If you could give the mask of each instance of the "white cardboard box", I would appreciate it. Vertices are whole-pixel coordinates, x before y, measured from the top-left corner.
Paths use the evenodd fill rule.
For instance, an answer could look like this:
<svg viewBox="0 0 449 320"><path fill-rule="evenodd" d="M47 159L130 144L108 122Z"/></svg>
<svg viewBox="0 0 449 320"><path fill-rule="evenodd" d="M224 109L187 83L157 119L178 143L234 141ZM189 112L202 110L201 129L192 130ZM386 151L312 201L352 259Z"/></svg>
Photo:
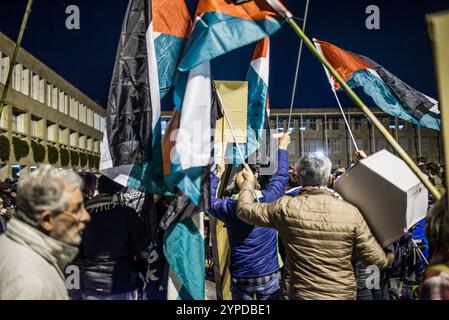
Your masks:
<svg viewBox="0 0 449 320"><path fill-rule="evenodd" d="M335 181L335 189L345 200L359 208L378 241L385 247L397 240L411 227L426 216L428 203L428 191L403 160L385 150L382 150L362 160Z"/></svg>

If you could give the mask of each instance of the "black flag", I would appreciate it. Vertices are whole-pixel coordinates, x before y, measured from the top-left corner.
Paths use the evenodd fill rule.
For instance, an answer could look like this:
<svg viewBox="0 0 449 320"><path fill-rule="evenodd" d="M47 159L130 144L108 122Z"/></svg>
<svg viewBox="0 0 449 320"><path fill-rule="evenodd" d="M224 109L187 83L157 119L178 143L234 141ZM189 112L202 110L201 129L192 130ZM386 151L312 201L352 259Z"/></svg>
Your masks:
<svg viewBox="0 0 449 320"><path fill-rule="evenodd" d="M113 166L126 165L147 162L152 159L152 110L150 94L150 85L146 35L150 20L149 7L152 1L140 0L130 0L128 6L122 27L110 89L107 110L107 135Z"/></svg>

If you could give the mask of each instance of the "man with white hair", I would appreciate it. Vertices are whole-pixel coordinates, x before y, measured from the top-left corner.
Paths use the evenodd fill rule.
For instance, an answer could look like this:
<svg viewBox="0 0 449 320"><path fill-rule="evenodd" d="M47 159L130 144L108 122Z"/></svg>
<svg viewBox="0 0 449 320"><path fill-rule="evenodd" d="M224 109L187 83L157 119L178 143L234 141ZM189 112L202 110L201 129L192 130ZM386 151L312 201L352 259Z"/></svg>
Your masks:
<svg viewBox="0 0 449 320"><path fill-rule="evenodd" d="M90 218L83 205L83 198L81 190L82 180L77 174L69 170L61 170L48 165L42 165L18 183L16 202L17 203L16 216L9 222L6 233L0 236L0 300L13 300L20 299L47 300L68 299L64 276L65 267L71 262L78 252L77 247L81 240L81 233Z"/></svg>
<svg viewBox="0 0 449 320"><path fill-rule="evenodd" d="M245 169L244 174L245 181L241 189L237 207L239 218L247 222L258 226L276 228L285 246L286 254L286 266L290 275L290 280L288 294L289 299L356 299L356 283L352 261L354 257L362 260L381 269L392 263L394 256L391 252L387 254L373 236L363 217L357 208L343 200L337 193L327 188L328 183L332 181L330 160L322 154L312 153L304 156L299 162L297 170L299 181L302 187L298 195L294 197L286 196L274 202L267 204L254 204L253 190L257 182L251 170Z"/></svg>

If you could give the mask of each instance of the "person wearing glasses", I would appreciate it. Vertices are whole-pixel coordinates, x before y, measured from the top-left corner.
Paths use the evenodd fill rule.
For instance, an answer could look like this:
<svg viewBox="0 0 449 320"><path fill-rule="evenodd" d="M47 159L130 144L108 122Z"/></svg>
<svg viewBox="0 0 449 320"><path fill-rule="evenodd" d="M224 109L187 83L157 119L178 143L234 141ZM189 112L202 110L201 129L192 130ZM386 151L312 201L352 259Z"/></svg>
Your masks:
<svg viewBox="0 0 449 320"><path fill-rule="evenodd" d="M82 233L90 217L83 204L83 198L81 190L82 180L77 174L69 170L61 170L49 165L43 165L18 182L16 204L16 216L9 221L6 233L0 236L0 300L68 300L68 295L65 283L65 268L77 254Z"/></svg>

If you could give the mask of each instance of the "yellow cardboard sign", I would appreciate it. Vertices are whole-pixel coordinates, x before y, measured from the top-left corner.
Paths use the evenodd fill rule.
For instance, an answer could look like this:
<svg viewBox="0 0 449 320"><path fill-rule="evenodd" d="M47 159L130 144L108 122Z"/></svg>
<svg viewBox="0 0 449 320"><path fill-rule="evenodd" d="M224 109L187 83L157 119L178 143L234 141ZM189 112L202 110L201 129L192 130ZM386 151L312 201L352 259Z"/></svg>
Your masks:
<svg viewBox="0 0 449 320"><path fill-rule="evenodd" d="M427 21L429 34L433 49L434 57L434 62L438 86L440 115L441 119L441 136L443 140L444 160L447 166L449 162L449 81L449 10L448 11L440 12L427 15ZM449 178L449 171L446 169L446 182ZM449 193L446 193L445 197L449 197Z"/></svg>
<svg viewBox="0 0 449 320"><path fill-rule="evenodd" d="M228 116L236 137L237 143L247 143L247 120L248 98L248 81L215 81L216 87L219 93L225 110ZM215 142L228 142L232 143L235 142L231 131L224 117L217 121L216 128Z"/></svg>

